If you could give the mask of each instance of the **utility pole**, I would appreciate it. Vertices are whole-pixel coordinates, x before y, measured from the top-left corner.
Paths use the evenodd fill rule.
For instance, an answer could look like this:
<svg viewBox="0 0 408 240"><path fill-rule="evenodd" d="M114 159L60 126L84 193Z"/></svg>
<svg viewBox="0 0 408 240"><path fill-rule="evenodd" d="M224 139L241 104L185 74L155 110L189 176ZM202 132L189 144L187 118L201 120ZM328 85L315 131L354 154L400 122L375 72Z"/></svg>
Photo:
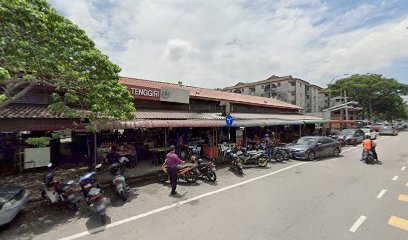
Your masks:
<svg viewBox="0 0 408 240"><path fill-rule="evenodd" d="M348 113L347 102L347 98L346 91L344 91L345 105L346 120L349 120Z"/></svg>

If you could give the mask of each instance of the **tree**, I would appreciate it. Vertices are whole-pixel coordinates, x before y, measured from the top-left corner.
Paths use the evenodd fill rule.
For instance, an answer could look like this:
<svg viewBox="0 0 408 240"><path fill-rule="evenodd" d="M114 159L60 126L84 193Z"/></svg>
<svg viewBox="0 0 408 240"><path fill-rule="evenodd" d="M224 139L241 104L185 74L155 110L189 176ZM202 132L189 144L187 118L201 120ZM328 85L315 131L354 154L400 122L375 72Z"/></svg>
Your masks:
<svg viewBox="0 0 408 240"><path fill-rule="evenodd" d="M57 111L63 111L67 116L90 119L94 124L97 119L111 117L118 119L132 119L134 110L133 99L125 86L118 83L120 68L109 61L108 57L95 48L94 42L88 37L84 31L67 19L60 15L44 0L1 0L0 5L0 109L26 94L33 88L37 86L52 88L53 109Z"/></svg>
<svg viewBox="0 0 408 240"><path fill-rule="evenodd" d="M383 120L389 120L406 117L406 113L404 103L401 96L408 94L408 85L399 82L391 78L386 78L378 74L368 74L364 75L354 75L348 78L337 80L334 84L330 86L334 93L341 94L345 91L347 92L348 100L358 101L363 107L363 112L364 116L371 120L373 117L382 119Z"/></svg>

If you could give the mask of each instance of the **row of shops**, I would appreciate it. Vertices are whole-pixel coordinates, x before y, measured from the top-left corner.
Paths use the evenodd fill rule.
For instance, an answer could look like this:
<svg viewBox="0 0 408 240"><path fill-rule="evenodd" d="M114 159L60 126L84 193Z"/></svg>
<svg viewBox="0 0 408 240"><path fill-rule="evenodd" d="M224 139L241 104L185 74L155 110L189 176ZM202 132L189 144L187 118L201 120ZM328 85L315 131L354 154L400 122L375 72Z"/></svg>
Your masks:
<svg viewBox="0 0 408 240"><path fill-rule="evenodd" d="M203 157L219 161L223 159L223 150L238 145L249 145L255 137L263 138L267 132L281 144L288 143L302 136L325 134L327 123L324 119L303 115L299 107L273 99L250 96L188 86L140 79L122 78L120 81L127 86L135 101L136 111L134 121L112 121L97 126L97 134L88 133L74 124L75 119L69 119L60 114L53 113L49 106L48 92L43 89L35 89L23 99L0 110L0 173L39 167L51 161L61 166L78 166L94 161L103 162L114 145L119 154L128 157L131 153L139 169L155 168L162 163L170 145L176 145L178 153L188 159L189 149L196 148ZM65 130L60 139L52 139L49 146L36 155L27 150L32 148L24 142L28 137L51 136L53 132ZM229 113L233 120L232 124L227 124L226 117Z"/></svg>

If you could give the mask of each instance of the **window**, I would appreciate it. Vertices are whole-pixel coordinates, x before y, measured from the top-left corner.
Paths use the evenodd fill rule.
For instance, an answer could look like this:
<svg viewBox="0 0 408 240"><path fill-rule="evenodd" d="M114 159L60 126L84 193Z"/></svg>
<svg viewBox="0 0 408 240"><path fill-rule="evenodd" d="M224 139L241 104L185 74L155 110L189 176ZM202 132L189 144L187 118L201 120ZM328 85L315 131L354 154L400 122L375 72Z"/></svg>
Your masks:
<svg viewBox="0 0 408 240"><path fill-rule="evenodd" d="M262 83L261 88L264 89L265 87L264 83L263 85Z"/></svg>
<svg viewBox="0 0 408 240"><path fill-rule="evenodd" d="M255 87L251 87L249 88L250 92L255 92Z"/></svg>
<svg viewBox="0 0 408 240"><path fill-rule="evenodd" d="M296 84L296 82L290 82L291 87L292 86L295 86Z"/></svg>
<svg viewBox="0 0 408 240"><path fill-rule="evenodd" d="M280 81L279 83L278 81L277 86L280 87L281 85Z"/></svg>

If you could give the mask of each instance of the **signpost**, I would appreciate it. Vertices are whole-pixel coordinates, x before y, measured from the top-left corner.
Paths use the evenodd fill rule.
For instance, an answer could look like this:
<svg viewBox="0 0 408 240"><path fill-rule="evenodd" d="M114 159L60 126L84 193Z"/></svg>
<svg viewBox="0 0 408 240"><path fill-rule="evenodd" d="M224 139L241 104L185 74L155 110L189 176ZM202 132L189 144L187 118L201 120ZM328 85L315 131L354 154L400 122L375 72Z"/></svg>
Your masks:
<svg viewBox="0 0 408 240"><path fill-rule="evenodd" d="M232 126L233 122L233 117L231 115L227 115L229 116L226 116L226 123L228 126Z"/></svg>

